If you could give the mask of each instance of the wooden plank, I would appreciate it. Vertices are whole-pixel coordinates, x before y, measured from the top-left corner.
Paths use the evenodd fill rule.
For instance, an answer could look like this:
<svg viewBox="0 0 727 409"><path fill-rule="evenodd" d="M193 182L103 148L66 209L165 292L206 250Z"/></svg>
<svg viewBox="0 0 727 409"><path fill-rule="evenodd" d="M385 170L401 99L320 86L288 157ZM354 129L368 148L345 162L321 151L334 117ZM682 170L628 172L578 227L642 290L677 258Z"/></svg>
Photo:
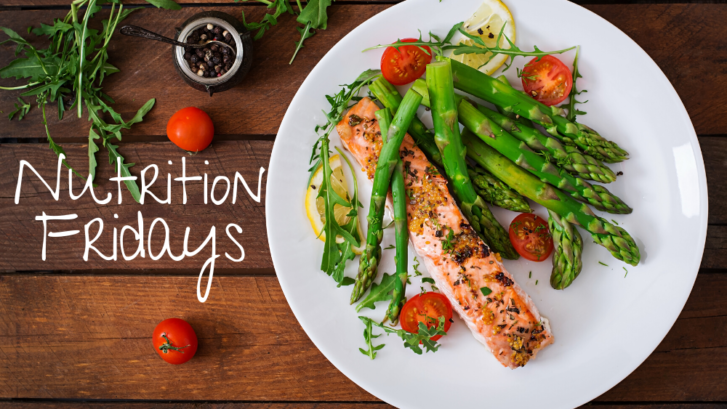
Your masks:
<svg viewBox="0 0 727 409"><path fill-rule="evenodd" d="M217 134L275 135L291 99L305 78L325 53L347 33L388 6L382 5L352 6L339 5L329 8L329 28L306 40L305 47L298 55L293 65L288 64L295 48L294 42L298 40L293 17L289 15L281 16L279 24L266 33L262 40L254 42L254 65L243 82L234 89L211 96L186 86L173 67L170 46L116 34L109 46L110 62L122 70L104 81L104 89L117 102L112 107L125 118L131 118L139 107L149 99L156 98L158 102L142 123L136 125L124 134L147 135L165 135L167 121L174 112L188 106L196 106L206 111L214 121ZM125 22L153 29L163 35L173 36L175 28L191 16L201 11L218 10L239 18L243 9L249 21L261 19L265 7L210 7L188 8L175 12L153 9L146 9L131 15ZM40 11L12 11L0 12L0 26L7 26L25 35L27 25L49 22L55 17L65 15L65 11L44 10ZM45 137L39 110L34 109L23 121L0 127L0 138ZM85 117L81 120L71 113L59 123L55 109L51 109L49 119L51 135L58 137L87 137L89 124ZM16 92L1 92L0 97L0 110L11 112L17 96ZM0 45L0 66L5 66L13 57L14 45ZM15 80L1 80L0 85L15 84ZM334 92L337 84L333 84L329 92Z"/></svg>
<svg viewBox="0 0 727 409"><path fill-rule="evenodd" d="M366 20L389 6L381 4L335 5L329 8L330 27L306 41L306 48L301 52L292 66L288 64L298 33L293 29L296 25L290 16L281 17L280 23L255 44L255 62L247 79L238 87L210 98L184 84L172 68L171 56L166 46L152 46L139 39L116 35L110 46L111 62L120 68L121 72L108 78L103 87L117 102L115 109L128 119L142 103L150 98L157 98L157 105L144 122L135 126L127 134L146 135L164 135L167 121L171 114L182 107L196 105L210 113L220 134L275 134L288 104L307 75L326 52L346 34ZM727 116L720 113L725 106L723 95L727 94L727 78L722 67L727 57L727 47L721 42L727 28L721 23L727 19L727 4L686 4L622 5L590 5L586 6L623 30L650 54L674 85L691 115L697 132L701 134L727 134ZM198 7L175 12L147 9L130 17L128 23L154 28L162 34L172 35L175 26L199 10L218 9L239 17L242 7ZM27 25L50 20L64 13L57 10L0 12L0 24L24 33ZM0 129L0 137L44 137L39 111L34 109L24 121ZM61 122L51 119L51 134L58 136L83 138L87 134L88 122L70 116ZM12 110L17 94L13 92L3 92L0 96L0 111ZM12 57L12 45L0 45L0 66L4 66ZM245 10L251 20L258 20L264 11L263 7L247 6ZM12 85L13 81L4 80L1 85ZM321 92L335 91L335 83L332 88Z"/></svg>
<svg viewBox="0 0 727 409"><path fill-rule="evenodd" d="M12 409L61 409L74 408L109 409L127 408L132 409L148 409L152 408L167 409L386 409L395 407L382 402L352 403L332 403L328 402L306 403L301 402L283 403L213 402L128 402L95 402L91 401L75 402L32 400L34 401L0 401L0 405ZM724 404L716 403L654 403L621 405L617 404L606 404L598 402L598 409L717 409L724 408ZM591 407L590 403L581 407Z"/></svg>
<svg viewBox="0 0 727 409"><path fill-rule="evenodd" d="M217 255L215 269L244 269L248 273L272 268L265 225L264 191L272 141L220 141L192 157L170 143L144 143L122 144L119 150L125 155L127 163L137 163L132 172L139 177L144 167L153 164L159 165L159 177L150 191L163 200L167 198L167 174L176 179L182 175L182 157L186 163L187 177L209 174L209 192L216 176L225 176L233 183L237 171L243 177L254 195L258 195L258 180L262 183L257 203L238 181L236 203L232 204L234 190L230 188L229 196L222 204L204 203L204 181L187 182L187 203L183 204L182 182L173 182L171 204L160 204L147 196L144 206L134 202L126 187L122 185L122 205L118 204L118 186L108 178L115 176L115 170L100 152L96 194L101 200L111 193L112 199L108 205L97 205L88 193L76 201L70 199L68 189L68 171L63 168L59 202L55 200L41 181L25 168L19 204L14 204L20 160L26 160L55 188L57 157L47 146L39 144L3 144L0 150L0 185L0 218L0 271L48 270L145 269L183 269L195 275L211 255L211 244L206 245L197 256L174 263L167 254L158 261L151 260L150 254L126 262L119 251L116 261L107 261L91 251L87 262L83 261L85 242L84 226L96 217L104 221L104 229L96 247L108 257L114 252L112 229L129 225L138 230L138 211L143 214L145 246L148 250L148 233L155 218L162 218L169 226L172 255L182 254L185 227L191 227L189 243L190 252L199 247L215 225ZM44 233L43 222L34 220L44 212L49 215L77 214L77 220L48 222L48 231L80 230L80 234L62 238L47 238L46 262L41 259ZM66 148L70 163L86 174L87 147L70 143ZM240 234L232 227L230 233L244 248L245 256L242 262L231 262L224 254L229 253L232 258L239 258L241 252L225 231L230 223L238 224L244 230ZM163 225L156 224L152 237L154 256L162 250L164 235ZM139 247L133 232L126 230L124 246L129 257ZM214 197L219 201L224 197L225 181L217 185ZM82 181L74 177L74 194L80 194ZM89 230L89 237L94 238L98 227L96 222ZM147 185L153 174L151 169L147 174ZM261 167L266 170L259 179Z"/></svg>
<svg viewBox="0 0 727 409"><path fill-rule="evenodd" d="M0 352L3 364L0 373L0 398L54 398L222 400L327 401L357 402L376 400L341 374L321 355L296 322L274 277L215 277L209 300L202 305L194 297L196 277L101 276L45 275L0 275ZM694 291L681 316L657 352L629 377L598 400L603 401L727 401L727 296L727 274L705 274L699 276ZM160 320L174 316L185 318L192 324L201 340L198 355L186 365L173 367L160 360L150 346L149 335ZM169 379L196 379L195 383L169 382Z"/></svg>
<svg viewBox="0 0 727 409"><path fill-rule="evenodd" d="M232 205L230 197L223 205L203 204L203 183L193 181L188 184L188 205L182 205L181 181L172 183L172 205L149 203L142 206L134 203L126 189L122 188L123 208L116 205L116 184L108 180L115 172L102 154L97 154L100 165L98 170L99 198L110 192L115 196L110 205L96 205L89 196L72 202L69 198L66 170L61 182L61 199L57 203L35 176L28 174L22 185L20 204L14 205L20 159L28 160L48 182L55 181L57 158L44 144L3 144L0 150L0 163L7 164L0 169L0 207L8 209L0 214L0 271L76 270L179 269L183 265L187 273L196 274L207 258L206 251L181 263L172 263L167 255L158 262L147 257L129 261L121 259L116 262L105 261L92 252L87 263L83 261L84 243L83 226L96 216L104 219L105 232L99 240L99 248L108 255L113 247L110 229L135 224L137 211L142 211L147 229L154 218L162 217L170 224L173 254L180 254L185 227L192 222L191 244L200 243L214 224L217 230L218 253L224 256L216 260L216 270L235 269L249 272L273 267L267 243L264 214L264 189L267 171L263 175L260 203L254 202L240 186L238 204ZM726 239L727 235L727 189L722 188L727 180L727 137L700 137L709 184L710 224L702 268L727 269ZM267 169L273 141L215 141L209 149L194 156L186 156L189 176L207 173L213 178L221 174L232 179L238 170L255 193L260 166ZM131 172L138 177L143 168L153 163L160 166L160 177L152 192L165 199L168 171L174 179L181 175L181 159L183 152L168 142L152 143L122 143L120 149L128 161L137 163ZM34 219L44 211L49 215L78 214L78 220L50 223L56 230L77 229L83 234L61 239L47 238L47 260L42 262L43 225ZM232 263L223 253L238 254L238 248L228 239L224 230L228 223L236 223L243 228L242 242L246 254L244 262ZM83 171L87 162L86 145L65 144L69 162ZM154 249L159 252L161 237L154 234ZM133 254L133 243L126 239L127 254ZM81 185L76 177L74 191L77 195ZM30 253L27 257L14 257L20 252ZM218 198L223 190L218 186ZM120 219L112 218L115 211ZM172 159L173 165L166 165Z"/></svg>

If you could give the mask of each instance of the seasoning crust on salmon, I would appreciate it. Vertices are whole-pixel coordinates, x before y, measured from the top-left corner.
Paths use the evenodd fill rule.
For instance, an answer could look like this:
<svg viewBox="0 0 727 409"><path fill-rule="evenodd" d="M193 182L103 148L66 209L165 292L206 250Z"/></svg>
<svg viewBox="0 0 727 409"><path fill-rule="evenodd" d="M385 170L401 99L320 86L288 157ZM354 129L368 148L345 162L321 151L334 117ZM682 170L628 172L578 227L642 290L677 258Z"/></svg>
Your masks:
<svg viewBox="0 0 727 409"><path fill-rule="evenodd" d="M454 308L478 341L487 347L502 365L511 368L523 367L543 348L554 341L547 319L541 316L530 298L513 279L502 264L499 258L476 233L464 217L447 188L447 181L426 158L410 136L406 135L400 149L400 154L404 167L407 202L408 227L413 245L439 289L451 302ZM353 106L336 127L344 147L352 153L369 178L373 178L382 144L382 138L374 113L381 108L368 98L364 98Z"/></svg>

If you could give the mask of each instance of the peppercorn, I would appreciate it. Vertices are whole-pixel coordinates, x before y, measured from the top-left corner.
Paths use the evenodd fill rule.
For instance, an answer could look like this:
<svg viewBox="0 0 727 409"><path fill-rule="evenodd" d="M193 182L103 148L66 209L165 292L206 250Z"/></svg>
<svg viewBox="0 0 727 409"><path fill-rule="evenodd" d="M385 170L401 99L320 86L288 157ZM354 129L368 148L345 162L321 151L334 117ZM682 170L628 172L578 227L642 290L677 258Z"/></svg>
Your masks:
<svg viewBox="0 0 727 409"><path fill-rule="evenodd" d="M213 30L214 29L214 25L210 23L208 23L206 27L208 31L209 30Z"/></svg>
<svg viewBox="0 0 727 409"><path fill-rule="evenodd" d="M222 60L225 64L229 63L231 60L230 56L226 55L225 55Z"/></svg>
<svg viewBox="0 0 727 409"><path fill-rule="evenodd" d="M221 59L220 58L215 56L215 57L212 58L212 60L214 63L215 64L219 64L221 63Z"/></svg>
<svg viewBox="0 0 727 409"><path fill-rule="evenodd" d="M229 43L232 39L232 35L228 32L228 33L224 35L225 40Z"/></svg>
<svg viewBox="0 0 727 409"><path fill-rule="evenodd" d="M207 40L208 37L207 34L203 34L200 36L200 40L205 41L203 40Z"/></svg>
<svg viewBox="0 0 727 409"><path fill-rule="evenodd" d="M185 60L190 60L191 56L192 56L192 54L188 52L185 52L184 57Z"/></svg>
<svg viewBox="0 0 727 409"><path fill-rule="evenodd" d="M203 58L205 54L203 50L198 48L198 49L195 50L195 53L199 59Z"/></svg>
<svg viewBox="0 0 727 409"><path fill-rule="evenodd" d="M225 47L221 47L221 50L220 50L223 55L225 55L229 53L230 52L229 48Z"/></svg>
<svg viewBox="0 0 727 409"><path fill-rule="evenodd" d="M219 27L215 27L214 26L213 31L216 34L220 34L222 31L223 30Z"/></svg>
<svg viewBox="0 0 727 409"><path fill-rule="evenodd" d="M195 54L190 56L189 61L194 64L195 62L196 64L199 60L199 57Z"/></svg>
<svg viewBox="0 0 727 409"><path fill-rule="evenodd" d="M217 73L219 73L220 72L222 67L220 65L216 65L214 68Z"/></svg>
<svg viewBox="0 0 727 409"><path fill-rule="evenodd" d="M212 61L214 60L209 60L208 59L207 64L210 67L212 67L216 64Z"/></svg>
<svg viewBox="0 0 727 409"><path fill-rule="evenodd" d="M216 44L212 44L214 45L211 45L210 49L212 50L210 51L217 52L219 48L219 45Z"/></svg>
<svg viewBox="0 0 727 409"><path fill-rule="evenodd" d="M201 70L201 69L197 71L197 75L203 77L204 75L204 70Z"/></svg>

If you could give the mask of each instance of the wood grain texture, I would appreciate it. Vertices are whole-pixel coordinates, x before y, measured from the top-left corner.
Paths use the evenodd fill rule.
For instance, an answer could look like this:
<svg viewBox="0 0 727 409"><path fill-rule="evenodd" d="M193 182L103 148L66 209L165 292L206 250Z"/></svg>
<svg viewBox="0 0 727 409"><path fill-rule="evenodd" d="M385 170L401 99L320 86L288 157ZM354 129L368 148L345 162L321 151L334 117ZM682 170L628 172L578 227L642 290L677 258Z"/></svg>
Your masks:
<svg viewBox="0 0 727 409"><path fill-rule="evenodd" d="M110 45L110 62L119 67L122 72L110 76L103 87L117 102L115 109L128 119L147 99L157 98L157 105L144 122L133 127L127 134L146 135L164 135L167 118L179 108L194 105L206 110L214 120L219 134L275 134L287 107L300 85L317 62L346 34L366 20L390 6L382 4L365 4L351 5L337 4L329 8L330 27L309 39L293 65L288 65L298 36L292 16L281 17L280 23L254 45L256 58L249 76L238 87L211 98L186 86L172 68L171 54L167 46L152 46L139 39L116 35ZM727 20L727 4L701 4L611 5L586 6L627 33L655 60L673 84L686 106L698 134L727 134L727 116L720 114L727 106L724 96L727 92L727 47L721 39L726 35L723 21ZM148 9L131 16L127 23L154 28L162 34L172 35L175 26L198 11L216 9L238 16L243 7L205 7L189 7L177 12ZM28 24L48 21L65 13L58 10L0 12L0 26L8 26L24 34ZM39 111L34 109L23 121L0 129L0 138L44 137ZM51 133L56 136L84 138L87 134L88 122L69 116L60 123L51 119ZM2 92L0 96L0 110L8 112L16 101L17 92ZM0 45L0 66L7 64L12 57L12 45ZM264 11L263 7L247 6L243 8L251 20L258 20ZM0 85L11 85L15 81L3 80ZM336 87L321 92L334 92Z"/></svg>
<svg viewBox="0 0 727 409"><path fill-rule="evenodd" d="M125 262L121 257L115 262L105 261L92 252L87 263L83 261L84 243L83 226L93 218L102 217L105 231L99 240L99 248L108 256L113 248L111 228L137 224L137 211L142 211L147 231L154 217L163 217L170 226L173 254L180 254L185 227L192 227L190 246L196 246L205 238L214 224L217 230L218 253L223 255L217 261L216 268L249 271L273 268L268 246L265 225L264 196L267 171L263 175L260 203L254 202L240 186L237 205L231 204L231 196L223 205L203 204L203 183L188 182L188 204L183 206L181 182L172 182L172 205L161 205L153 201L142 206L135 203L123 186L122 191L123 205L116 205L117 185L109 180L115 173L102 153L97 154L99 163L97 197L103 197L110 191L114 197L109 205L98 205L88 196L73 202L68 195L67 170L62 173L60 200L56 202L35 175L25 174L19 206L14 204L20 159L28 160L48 182L55 186L57 159L44 144L3 144L0 150L0 163L6 164L0 170L0 207L8 210L0 213L0 271L77 270L93 270L154 269L160 271L184 268L190 274L196 274L208 256L206 251L195 257L179 263L171 262L167 255L157 262L147 257ZM210 186L214 177L222 175L234 180L234 172L240 172L255 194L260 166L267 170L273 141L215 141L209 149L194 156L186 156L177 147L167 142L151 143L122 143L120 150L127 158L127 162L136 162L131 172L138 177L142 169L152 163L160 166L160 177L151 191L159 197L166 198L167 172L174 178L181 176L181 156L186 157L188 177L208 173ZM710 222L702 267L712 269L727 269L727 191L724 187L727 179L727 137L699 137L705 161L709 186ZM47 238L47 261L41 261L43 225L34 219L44 211L51 215L75 213L80 217L76 221L49 222L54 231L80 228L81 234L67 238ZM228 239L224 230L228 223L236 223L243 228L241 241L246 253L244 262L234 263L225 258L224 253L238 254L237 247ZM64 144L69 156L69 163L82 170L87 161L86 145ZM154 234L152 248L158 252L162 243L161 234ZM127 254L134 254L134 242L127 237L126 246ZM74 192L78 195L81 185L74 178ZM224 190L218 186L215 197L220 198ZM28 257L15 257L20 252L28 253ZM96 225L89 232L95 233ZM113 219L114 212L120 216Z"/></svg>
<svg viewBox="0 0 727 409"><path fill-rule="evenodd" d="M232 204L233 188L223 204L204 203L204 181L187 182L187 205L183 204L182 182L173 182L171 204L160 204L148 197L144 206L134 202L126 187L122 185L122 204L118 205L118 185L108 179L116 174L104 155L98 154L97 198L105 198L109 192L114 197L108 205L97 205L88 193L76 202L70 199L68 189L68 172L64 167L59 201L55 201L48 190L32 172L24 171L19 205L14 204L20 160L26 160L55 188L57 161L55 154L42 144L2 144L0 148L0 205L0 262L0 271L129 269L187 269L195 275L211 255L211 244L194 257L175 262L167 255L154 262L147 251L146 257L128 261L124 260L119 250L117 261L106 261L92 251L87 262L82 261L85 245L84 225L96 218L104 220L104 229L97 246L104 255L111 256L113 249L112 229L130 225L138 230L137 212L143 213L145 248L149 249L148 232L155 218L163 218L169 226L172 255L182 254L185 227L191 227L189 245L190 251L199 247L215 225L217 254L216 268L253 270L272 268L265 226L264 192L272 141L217 141L204 151L191 157L171 143L142 143L122 144L120 151L130 163L137 163L132 172L138 177L145 166L158 164L160 175L150 191L163 200L167 198L167 175L180 178L182 171L182 157L185 157L187 177L208 174L209 192L216 176L226 176L233 183L237 171L243 177L253 193L257 194L260 167L265 169L261 181L260 201L256 202L239 182L236 204ZM43 223L34 219L44 212L49 215L78 214L77 220L49 222L49 231L80 230L80 234L68 237L47 239L47 259L42 262ZM70 163L86 174L87 147L69 143L66 147ZM244 261L237 263L227 259L225 252L238 259L241 253L236 244L227 237L226 228L232 222L244 229L240 235L234 228L230 231L245 249ZM163 225L156 224L151 242L155 255L161 251L164 238ZM126 255L135 254L138 245L133 232L126 231L125 238ZM217 185L214 197L219 200L223 199L226 185L224 181ZM74 194L80 194L82 181L74 177ZM94 238L99 224L95 224L89 228L89 237ZM153 173L151 169L147 174L147 184Z"/></svg>
<svg viewBox="0 0 727 409"><path fill-rule="evenodd" d="M143 103L152 98L158 99L156 105L143 122L134 126L127 134L146 135L165 135L167 121L174 112L188 106L195 106L206 111L214 121L216 134L244 134L248 135L275 134L289 104L304 79L327 51L345 35L357 26L389 6L381 5L356 6L337 5L329 9L329 29L319 32L305 42L305 48L300 51L293 65L288 65L299 36L293 16L287 15L281 16L278 23L262 39L254 43L254 61L250 73L237 87L211 97L186 85L173 68L170 46L137 38L115 34L109 46L110 62L122 71L107 78L102 86L116 102L112 107L125 118L131 118ZM151 28L162 35L173 36L175 28L191 16L201 11L216 10L225 12L239 19L243 9L249 21L259 20L265 9L261 7L204 7L188 8L175 12L153 9L145 9L130 16L125 23ZM65 11L45 10L41 11L0 11L0 26L7 26L23 34L28 25L65 15ZM14 122L12 127L0 127L0 138L45 137L39 110L34 109L22 122ZM61 137L87 137L89 124L85 117L81 120L68 111L65 120L59 122L53 109L49 119L51 135ZM11 112L17 96L16 92L1 92L0 97L0 110ZM5 66L13 57L14 46L3 44L0 48L0 66ZM14 84L15 80L1 80L0 85ZM331 93L338 84L332 84Z"/></svg>
<svg viewBox="0 0 727 409"><path fill-rule="evenodd" d="M382 402L350 403L336 403L328 402L306 403L301 402L285 403L213 402L135 402L131 401L119 402L76 401L72 402L35 400L30 401L20 400L9 400L4 402L0 400L0 407L12 409L66 409L71 408L114 409L124 408L133 409L149 409L153 408L164 409L389 409L394 407ZM620 405L599 402L595 405L587 404L580 408L596 407L600 409L717 409L724 408L725 404L715 403L668 403L636 404Z"/></svg>
<svg viewBox="0 0 727 409"><path fill-rule="evenodd" d="M291 313L275 277L215 277L210 299L202 305L194 297L195 277L154 277L142 276L6 275L0 277L0 348L0 397L128 399L324 401L371 401L375 399L338 372L311 343ZM727 400L727 274L705 274L698 277L695 289L679 319L655 353L629 377L598 400L609 401L651 401ZM173 367L163 362L152 349L149 336L157 322L172 316L184 318L192 324L200 339L200 348L194 359L185 365ZM170 379L195 379L195 382L169 382Z"/></svg>

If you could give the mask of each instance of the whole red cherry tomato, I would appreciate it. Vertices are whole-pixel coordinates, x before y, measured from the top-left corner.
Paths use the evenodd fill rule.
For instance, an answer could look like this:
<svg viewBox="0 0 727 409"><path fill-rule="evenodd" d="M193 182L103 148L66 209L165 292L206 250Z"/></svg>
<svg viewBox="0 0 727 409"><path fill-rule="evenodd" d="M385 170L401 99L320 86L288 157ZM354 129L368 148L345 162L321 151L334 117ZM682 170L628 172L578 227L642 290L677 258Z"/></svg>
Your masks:
<svg viewBox="0 0 727 409"><path fill-rule="evenodd" d="M198 340L195 331L188 322L178 318L171 318L163 321L157 325L153 333L152 339L156 352L160 355L162 359L171 364L182 364L188 361L195 355L198 345Z"/></svg>
<svg viewBox="0 0 727 409"><path fill-rule="evenodd" d="M211 144L214 134L214 126L208 114L196 107L187 107L176 112L169 120L167 126L167 136L173 143L182 149L193 152L198 152L203 150Z"/></svg>
<svg viewBox="0 0 727 409"><path fill-rule="evenodd" d="M400 314L400 321L402 329L412 333L418 333L419 329L419 323L423 323L429 328L436 327L438 322L439 317L444 317L445 321L444 330L446 332L450 329L453 312L451 304L445 296L439 293L428 292L413 297L406 302ZM434 341L440 340L441 334L430 338Z"/></svg>

